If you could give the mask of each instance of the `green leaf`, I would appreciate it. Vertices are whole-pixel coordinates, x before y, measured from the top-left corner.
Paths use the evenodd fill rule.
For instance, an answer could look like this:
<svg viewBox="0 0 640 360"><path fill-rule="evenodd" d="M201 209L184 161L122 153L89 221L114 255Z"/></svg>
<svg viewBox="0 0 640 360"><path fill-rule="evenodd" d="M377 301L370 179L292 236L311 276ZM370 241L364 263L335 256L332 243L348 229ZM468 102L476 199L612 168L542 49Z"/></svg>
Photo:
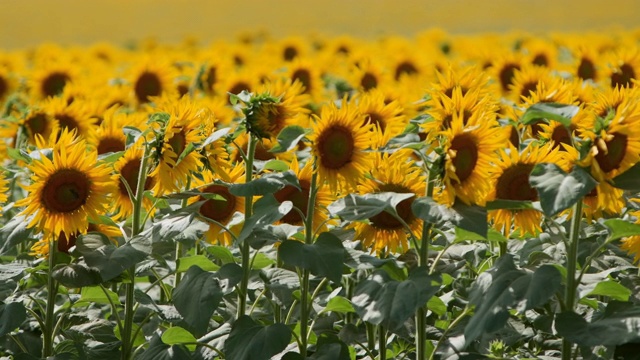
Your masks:
<svg viewBox="0 0 640 360"><path fill-rule="evenodd" d="M285 264L308 270L313 274L319 276L326 277L332 281L339 283L342 276L342 269L345 256L345 250L340 239L328 232L323 232L318 237L314 244L305 244L295 240L285 240L278 248L278 253L280 257Z"/></svg>
<svg viewBox="0 0 640 360"><path fill-rule="evenodd" d="M412 206L412 210L416 217L431 223L441 226L449 222L462 229L477 234L486 239L488 226L487 223L487 212L485 208L478 206L470 206L457 201L452 208L438 203L429 197L420 197L413 202Z"/></svg>
<svg viewBox="0 0 640 360"><path fill-rule="evenodd" d="M583 317L573 312L564 312L556 316L555 324L555 328L559 335L578 345L591 347L600 345L607 346L613 346L640 341L640 306L625 302L611 301L607 306L603 313L594 315L591 322L587 322Z"/></svg>
<svg viewBox="0 0 640 360"><path fill-rule="evenodd" d="M211 134L200 146L200 148L203 148L208 145L222 138L228 134L231 130L231 129L232 128L228 127L226 128L220 129Z"/></svg>
<svg viewBox="0 0 640 360"><path fill-rule="evenodd" d="M81 292L81 296L77 303L73 306L85 306L89 303L104 304L110 304L109 300L118 306L120 304L119 295L110 290L105 288L104 291L98 286L88 286L82 288ZM108 296L105 294L105 290Z"/></svg>
<svg viewBox="0 0 640 360"><path fill-rule="evenodd" d="M27 318L26 314L26 310L23 304L18 302L13 302L5 304L0 304L0 337L12 332L20 326Z"/></svg>
<svg viewBox="0 0 640 360"><path fill-rule="evenodd" d="M210 319L223 297L223 292L220 286L219 281L214 274L207 272L196 266L192 266L185 274L182 280L179 284L173 291L172 299L177 310L183 317L186 324L191 328L188 329L198 337L206 333Z"/></svg>
<svg viewBox="0 0 640 360"><path fill-rule="evenodd" d="M98 233L89 233L79 237L76 244L76 248L84 257L86 264L99 271L103 281L108 281L116 277L126 270L134 266L146 258L151 252L151 241L147 237L141 236L137 236L133 238L125 244L117 248L111 242L104 234Z"/></svg>
<svg viewBox="0 0 640 360"><path fill-rule="evenodd" d="M418 308L425 305L428 301L440 288L441 277L434 275L429 275L427 267L420 267L411 272L408 279L401 282L391 279L385 271L381 270L376 271L357 286L352 301L356 311L363 320L375 325L381 324L391 331L399 331L403 326L404 322L414 315Z"/></svg>
<svg viewBox="0 0 640 360"><path fill-rule="evenodd" d="M272 194L267 194L254 203L252 216L245 220L245 223L238 237L238 242L242 243L246 239L251 235L254 230L263 228L279 220L287 214L293 207L292 201L286 201L279 203Z"/></svg>
<svg viewBox="0 0 640 360"><path fill-rule="evenodd" d="M112 152L98 155L98 160L106 163L110 163L110 164L114 163L120 158L121 158L124 153L124 151L120 151L116 152Z"/></svg>
<svg viewBox="0 0 640 360"><path fill-rule="evenodd" d="M547 120L554 120L559 122L566 127L569 128L571 124L571 119L576 115L579 110L579 106L554 103L538 103L529 107L522 116L520 120L521 123L526 125L538 120L546 119Z"/></svg>
<svg viewBox="0 0 640 360"><path fill-rule="evenodd" d="M335 312L339 313L344 314L351 312L356 312L353 306L349 300L341 296L335 296L329 300L325 308L320 312L322 313L331 312Z"/></svg>
<svg viewBox="0 0 640 360"><path fill-rule="evenodd" d="M277 143L268 152L275 153L279 153L286 152L296 147L298 143L310 130L309 130L297 125L291 125L287 126L281 130L277 137Z"/></svg>
<svg viewBox="0 0 640 360"><path fill-rule="evenodd" d="M70 288L78 288L97 285L103 282L100 272L96 269L90 268L83 264L79 264L71 263L73 264L56 265L52 274L52 277L58 281L63 285Z"/></svg>
<svg viewBox="0 0 640 360"><path fill-rule="evenodd" d="M636 164L627 170L612 179L612 185L617 188L634 192L640 192L640 163L636 163Z"/></svg>
<svg viewBox="0 0 640 360"><path fill-rule="evenodd" d="M2 282L14 279L20 277L28 266L17 262L12 262L14 263L0 264L0 282Z"/></svg>
<svg viewBox="0 0 640 360"><path fill-rule="evenodd" d="M538 192L542 209L547 216L554 216L564 210L569 208L579 201L593 190L598 183L586 170L581 167L575 166L569 175L561 169L558 165L551 163L536 164L531 173L529 180L532 187L534 187Z"/></svg>
<svg viewBox="0 0 640 360"><path fill-rule="evenodd" d="M254 321L251 317L244 315L237 319L232 328L228 338L225 343L226 359L231 360L267 360L284 350L291 340L291 330L285 325L281 323L277 323L269 326L263 326Z"/></svg>
<svg viewBox="0 0 640 360"><path fill-rule="evenodd" d="M593 290L588 293L587 296L593 295L600 296L606 296L612 299L622 301L628 301L632 293L629 289L622 285L614 281L604 281L598 283Z"/></svg>
<svg viewBox="0 0 640 360"><path fill-rule="evenodd" d="M219 260L224 264L231 263L235 263L235 260L231 252L227 247L217 245L213 245L206 248L206 251L215 258Z"/></svg>
<svg viewBox="0 0 640 360"><path fill-rule="evenodd" d="M636 224L620 219L608 219L604 221L604 225L610 230L610 234L607 241L612 241L620 239L625 237L634 236L640 235L640 224Z"/></svg>
<svg viewBox="0 0 640 360"><path fill-rule="evenodd" d="M145 340L144 334L142 330L138 331L139 329L139 325L133 322L132 327L132 332L131 334L133 342L133 346L137 347L146 343L146 338ZM120 332L120 327L116 326L114 329L114 335L115 335L117 339L122 340L122 336ZM135 334L135 338L133 338L134 333Z"/></svg>
<svg viewBox="0 0 640 360"><path fill-rule="evenodd" d="M436 296L432 296L429 300L427 304L427 309L433 312L437 315L439 316L443 316L447 311L447 306L442 299Z"/></svg>
<svg viewBox="0 0 640 360"><path fill-rule="evenodd" d="M493 268L480 274L470 292L470 303L476 306L475 313L471 318L465 329L465 340L467 345L484 333L500 330L506 323L509 317L509 309L515 309L522 314L527 310L544 305L561 287L562 276L556 268L550 265L543 265L533 273L522 270L516 268L511 255L505 255L499 259Z"/></svg>
<svg viewBox="0 0 640 360"><path fill-rule="evenodd" d="M334 215L340 216L344 220L352 221L365 220L386 211L393 215L397 216L396 209L397 205L403 201L412 198L416 194L410 193L379 192L381 193L373 193L362 195L350 194L334 202L328 206L328 210Z"/></svg>
<svg viewBox="0 0 640 360"><path fill-rule="evenodd" d="M141 360L191 360L191 357L188 351L181 345L168 345L163 342L160 336L154 334L147 349L142 354L138 359Z"/></svg>
<svg viewBox="0 0 640 360"><path fill-rule="evenodd" d="M125 126L123 129L124 134L126 139L125 143L127 148L136 143L137 141L143 133L140 129L130 126Z"/></svg>
<svg viewBox="0 0 640 360"><path fill-rule="evenodd" d="M0 228L0 254L6 254L18 244L23 243L30 237L32 228L27 228L29 221L31 220L22 215L17 215L11 219Z"/></svg>
<svg viewBox="0 0 640 360"><path fill-rule="evenodd" d="M270 170L280 172L284 172L288 170L290 168L288 163L284 161L276 159L274 159L267 161L263 166L263 170Z"/></svg>
<svg viewBox="0 0 640 360"><path fill-rule="evenodd" d="M523 201L511 200L498 199L491 201L487 202L486 205L487 210L497 210L501 209L514 210L520 210L535 209L531 201Z"/></svg>
<svg viewBox="0 0 640 360"><path fill-rule="evenodd" d="M287 186L292 186L300 190L300 186L298 180L293 171L284 171L286 172L267 173L256 179L246 183L236 184L231 184L229 187L229 192L236 196L253 196L271 194Z"/></svg>
<svg viewBox="0 0 640 360"><path fill-rule="evenodd" d="M186 147L184 148L182 152L177 159L175 164L177 165L192 152L196 149L196 145L195 144L191 142L192 143L188 143Z"/></svg>
<svg viewBox="0 0 640 360"><path fill-rule="evenodd" d="M191 351L195 350L196 346L197 339L189 332L183 328L178 326L174 326L169 328L162 334L161 338L162 342L168 345L185 344L191 344L186 346Z"/></svg>
<svg viewBox="0 0 640 360"><path fill-rule="evenodd" d="M206 271L214 271L219 269L220 267L214 263L205 256L203 255L196 255L192 256L183 257L178 259L178 264L176 272L184 272L188 270L192 266L197 266Z"/></svg>

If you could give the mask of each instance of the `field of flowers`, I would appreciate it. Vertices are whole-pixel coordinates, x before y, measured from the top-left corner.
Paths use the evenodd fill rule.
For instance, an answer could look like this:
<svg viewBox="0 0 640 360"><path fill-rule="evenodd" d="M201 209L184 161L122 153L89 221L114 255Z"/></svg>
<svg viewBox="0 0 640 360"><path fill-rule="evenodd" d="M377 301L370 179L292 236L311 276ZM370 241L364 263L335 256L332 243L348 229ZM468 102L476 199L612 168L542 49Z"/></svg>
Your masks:
<svg viewBox="0 0 640 360"><path fill-rule="evenodd" d="M44 44L29 49L0 52L0 206L0 359L254 359L640 359L640 163L640 32L622 31L593 34L551 34L453 35L431 29L411 38L388 36L368 40L346 36L291 36L278 38L248 32L237 41L218 41L205 45L190 41L170 45L150 40L123 47L102 43L81 47Z"/></svg>

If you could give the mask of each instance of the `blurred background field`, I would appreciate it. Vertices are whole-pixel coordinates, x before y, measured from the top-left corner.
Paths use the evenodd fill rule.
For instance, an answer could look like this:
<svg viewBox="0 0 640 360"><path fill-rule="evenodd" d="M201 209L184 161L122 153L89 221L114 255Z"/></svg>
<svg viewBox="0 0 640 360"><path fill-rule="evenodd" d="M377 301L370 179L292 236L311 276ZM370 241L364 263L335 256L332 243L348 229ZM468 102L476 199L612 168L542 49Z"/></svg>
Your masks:
<svg viewBox="0 0 640 360"><path fill-rule="evenodd" d="M640 11L640 1L628 0L571 0L563 1L541 0L492 0L486 1L464 0L437 1L415 0L368 0L364 1L346 0L327 0L321 1L287 0L266 1L261 0L224 1L202 0L108 0L98 1L76 0L1 0L0 5L0 49L15 49L28 47L45 42L84 45L104 41L120 44L151 37L161 42L176 42L190 36L206 42L215 39L235 39L240 33L261 32L274 36L318 34L332 35L345 34L365 38L373 38L385 35L411 36L427 29L438 28L453 34L488 32L523 31L536 33L545 32L571 32L621 30L637 27L637 15Z"/></svg>

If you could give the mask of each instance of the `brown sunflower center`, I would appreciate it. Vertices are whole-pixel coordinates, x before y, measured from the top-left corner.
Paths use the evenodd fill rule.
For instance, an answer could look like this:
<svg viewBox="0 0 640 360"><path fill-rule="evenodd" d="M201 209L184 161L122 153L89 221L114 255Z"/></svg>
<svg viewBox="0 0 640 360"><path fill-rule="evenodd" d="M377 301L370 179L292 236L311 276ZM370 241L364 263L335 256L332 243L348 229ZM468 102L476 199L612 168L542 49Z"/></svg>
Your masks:
<svg viewBox="0 0 640 360"><path fill-rule="evenodd" d="M532 63L532 64L540 66L544 66L544 67L548 66L549 62L547 56L543 53L539 53L533 58Z"/></svg>
<svg viewBox="0 0 640 360"><path fill-rule="evenodd" d="M383 116L376 112L371 112L367 114L366 115L364 125L372 124L380 128L380 131L384 132L386 125Z"/></svg>
<svg viewBox="0 0 640 360"><path fill-rule="evenodd" d="M297 80L301 82L304 87L304 93L310 93L311 85L311 75L309 71L305 69L298 69L293 73L291 77L294 82Z"/></svg>
<svg viewBox="0 0 640 360"><path fill-rule="evenodd" d="M233 94L238 94L242 92L243 91L250 91L250 85L243 81L239 81L233 85L229 90L230 93Z"/></svg>
<svg viewBox="0 0 640 360"><path fill-rule="evenodd" d="M565 144L570 145L571 143L571 135L568 129L564 126L559 125L554 128L551 135L551 139L555 142L554 147L555 148L563 149L560 144Z"/></svg>
<svg viewBox="0 0 640 360"><path fill-rule="evenodd" d="M404 75L410 76L414 74L418 73L418 70L414 64L408 61L404 61L402 62L396 66L395 74L395 78L396 82L398 80Z"/></svg>
<svg viewBox="0 0 640 360"><path fill-rule="evenodd" d="M291 61L295 59L298 55L298 52L296 48L292 46L288 46L284 49L283 54L283 59L286 61Z"/></svg>
<svg viewBox="0 0 640 360"><path fill-rule="evenodd" d="M177 89L180 97L184 96L184 95L188 94L189 90L189 88L188 84L182 83L177 85Z"/></svg>
<svg viewBox="0 0 640 360"><path fill-rule="evenodd" d="M72 116L67 114L58 114L54 116L59 122L59 124L62 129L66 128L70 131L76 129L74 130L79 130L79 124L77 120Z"/></svg>
<svg viewBox="0 0 640 360"><path fill-rule="evenodd" d="M385 230L395 230L402 229L403 225L396 217L386 212L382 212L368 219L372 226L378 229ZM414 198L405 199L396 206L396 211L399 217L404 220L405 223L409 223L415 218L411 209ZM379 192L411 193L412 191L408 188L402 185L392 184L384 184L379 187Z"/></svg>
<svg viewBox="0 0 640 360"><path fill-rule="evenodd" d="M215 194L223 198L225 200L219 199L207 199L200 208L200 214L208 218L225 224L231 217L235 211L236 203L236 197L230 194L227 187L220 185L211 185L203 190L204 193L208 193Z"/></svg>
<svg viewBox="0 0 640 360"><path fill-rule="evenodd" d="M517 163L506 169L499 177L496 186L496 199L523 201L536 201L538 197L537 191L529 185L529 177L534 165L530 164Z"/></svg>
<svg viewBox="0 0 640 360"><path fill-rule="evenodd" d="M99 143L97 147L97 151L99 155L114 152L124 151L126 146L124 142L120 139L115 137L107 137L100 139Z"/></svg>
<svg viewBox="0 0 640 360"><path fill-rule="evenodd" d="M319 137L317 144L321 163L323 167L334 170L339 169L352 161L355 146L352 132L347 128L341 125L332 125L323 131Z"/></svg>
<svg viewBox="0 0 640 360"><path fill-rule="evenodd" d="M7 95L9 87L8 84L8 82L4 77L0 76L0 99L3 99L5 95Z"/></svg>
<svg viewBox="0 0 640 360"><path fill-rule="evenodd" d="M628 141L627 135L616 132L613 132L613 137L605 142L607 150L606 153L603 149L599 149L599 151L595 158L603 172L609 172L618 168L622 162L626 153Z"/></svg>
<svg viewBox="0 0 640 360"><path fill-rule="evenodd" d="M185 149L186 147L186 136L184 132L184 129L182 129L178 132L174 133L172 137L168 140L168 143L171 147L174 153L178 156L180 156Z"/></svg>
<svg viewBox="0 0 640 360"><path fill-rule="evenodd" d="M73 212L85 205L91 189L91 182L84 172L73 169L60 169L49 176L42 190L42 196L41 200L45 208L51 212L60 213L68 213Z"/></svg>
<svg viewBox="0 0 640 360"><path fill-rule="evenodd" d="M516 64L509 63L504 65L504 67L500 70L499 74L499 78L503 91L506 92L509 90L509 86L512 84L515 73L516 70L520 70L520 66Z"/></svg>
<svg viewBox="0 0 640 360"><path fill-rule="evenodd" d="M452 140L450 149L456 152L455 156L452 160L455 170L456 175L461 183L470 177L474 170L478 159L478 149L475 137L468 133L463 133L465 134L458 135Z"/></svg>
<svg viewBox="0 0 640 360"><path fill-rule="evenodd" d="M368 91L372 89L377 87L378 83L378 81L375 75L369 72L366 72L362 77L360 83L360 84L365 91Z"/></svg>
<svg viewBox="0 0 640 360"><path fill-rule="evenodd" d="M32 136L34 136L37 134L44 134L48 128L50 124L45 113L35 113L29 117L25 120L25 124L29 131Z"/></svg>
<svg viewBox="0 0 640 360"><path fill-rule="evenodd" d="M525 98L531 96L531 93L536 91L537 86L537 82L533 81L532 81L525 83L522 88L520 95Z"/></svg>
<svg viewBox="0 0 640 360"><path fill-rule="evenodd" d="M632 66L626 63L620 66L619 70L611 75L611 86L615 88L616 86L625 87L633 87L633 83L632 80L635 79L635 72Z"/></svg>
<svg viewBox="0 0 640 360"><path fill-rule="evenodd" d="M577 75L581 78L585 80L590 79L595 79L596 70L594 65L592 61L591 60L586 58L582 58L578 67L577 71Z"/></svg>
<svg viewBox="0 0 640 360"><path fill-rule="evenodd" d="M210 66L206 74L205 81L204 81L208 90L212 90L217 81L217 68L214 66Z"/></svg>
<svg viewBox="0 0 640 360"><path fill-rule="evenodd" d="M65 73L61 72L53 72L46 77L43 81L41 87L42 93L46 96L56 96L62 93L66 84L70 80L69 76Z"/></svg>
<svg viewBox="0 0 640 360"><path fill-rule="evenodd" d="M134 88L135 94L139 102L144 103L150 101L149 97L158 96L162 93L162 86L161 81L157 74L150 72L146 71L141 74L136 81Z"/></svg>
<svg viewBox="0 0 640 360"><path fill-rule="evenodd" d="M511 126L511 130L509 136L509 140L512 145L516 148L520 148L519 147L520 142L519 135L517 128L515 126Z"/></svg>
<svg viewBox="0 0 640 360"><path fill-rule="evenodd" d="M310 183L304 179L299 181L301 190L289 185L277 191L274 195L279 202L287 201L291 201L294 207L296 208L306 216L307 212L308 202L310 187ZM303 220L299 212L292 208L280 221L293 225L301 225Z"/></svg>
<svg viewBox="0 0 640 360"><path fill-rule="evenodd" d="M140 169L141 163L141 159L135 158L130 160L121 168L120 173L121 177L119 184L119 189L120 193L124 196L128 196L127 188L122 180L123 177L126 183L134 194L135 194L137 188ZM153 181L151 177L147 177L145 183L144 190L149 190L152 186Z"/></svg>

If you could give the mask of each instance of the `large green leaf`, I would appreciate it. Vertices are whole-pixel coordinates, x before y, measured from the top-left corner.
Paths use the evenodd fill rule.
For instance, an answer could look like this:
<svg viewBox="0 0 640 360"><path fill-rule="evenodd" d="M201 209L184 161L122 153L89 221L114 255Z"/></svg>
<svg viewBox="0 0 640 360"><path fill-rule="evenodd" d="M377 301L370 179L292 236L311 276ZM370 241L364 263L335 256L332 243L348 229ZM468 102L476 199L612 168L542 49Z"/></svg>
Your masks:
<svg viewBox="0 0 640 360"><path fill-rule="evenodd" d="M172 297L175 306L178 311L183 317L191 332L196 336L200 336L206 333L210 319L223 297L223 292L220 286L218 278L212 273L203 270L197 266L192 266L185 274L182 280L179 284L173 291Z"/></svg>
<svg viewBox="0 0 640 360"><path fill-rule="evenodd" d="M593 289L586 296L606 296L612 299L622 301L628 301L632 293L632 291L626 287L614 281L603 281L597 283Z"/></svg>
<svg viewBox="0 0 640 360"><path fill-rule="evenodd" d="M566 127L569 128L571 124L571 119L576 115L579 110L579 106L554 103L538 103L529 107L521 117L520 122L526 125L538 120L554 120L559 122Z"/></svg>
<svg viewBox="0 0 640 360"><path fill-rule="evenodd" d="M271 194L287 186L292 186L300 190L300 186L298 180L293 171L289 170L290 171L270 173L265 174L256 179L246 183L236 184L231 184L229 187L229 192L236 196L253 196Z"/></svg>
<svg viewBox="0 0 640 360"><path fill-rule="evenodd" d="M342 270L345 257L345 250L340 239L328 232L321 233L314 244L305 244L295 240L286 240L279 246L278 251L280 257L285 264L308 270L313 274L319 276L326 277L332 281L339 283L342 276Z"/></svg>
<svg viewBox="0 0 640 360"><path fill-rule="evenodd" d="M284 217L293 207L292 201L286 201L279 203L272 194L267 194L254 203L253 208L253 214L247 219L246 219L243 227L238 237L238 242L242 243L246 239L255 231L270 225Z"/></svg>
<svg viewBox="0 0 640 360"><path fill-rule="evenodd" d="M561 287L562 275L553 265L543 265L533 273L516 268L511 255L507 255L500 258L493 268L481 274L474 283L470 293L470 303L476 306L475 313L471 318L465 329L465 340L467 345L484 333L500 330L506 323L509 317L509 309L515 309L521 313L527 310L544 305Z"/></svg>
<svg viewBox="0 0 640 360"><path fill-rule="evenodd" d="M352 302L357 313L363 320L376 325L382 324L391 331L399 331L410 317L414 315L418 308L425 305L428 301L440 288L441 276L429 275L427 267L420 267L411 272L407 280L401 282L394 280L383 270L376 271L357 286Z"/></svg>
<svg viewBox="0 0 640 360"><path fill-rule="evenodd" d="M181 345L166 345L157 334L154 334L150 342L148 349L137 359L142 360L190 360L191 357L188 351Z"/></svg>
<svg viewBox="0 0 640 360"><path fill-rule="evenodd" d="M8 253L12 249L18 244L22 243L28 239L31 233L31 228L28 228L29 220L25 216L17 215L4 224L0 229L0 255Z"/></svg>
<svg viewBox="0 0 640 360"><path fill-rule="evenodd" d="M595 346L600 345L611 346L640 341L640 306L630 303L625 302L611 301L607 306L604 312L593 316L593 320L589 322L583 317L573 312L564 312L556 316L555 324L555 328L559 335L574 343L584 346Z"/></svg>
<svg viewBox="0 0 640 360"><path fill-rule="evenodd" d="M152 238L153 248L154 255L162 255L165 253L164 249L175 249L175 243L176 241L193 243L201 238L204 233L209 229L209 225L198 218L198 210L202 202L200 202L184 208L182 208L166 216L161 220L154 223L152 227L144 231L141 235ZM167 243L170 246L162 246Z"/></svg>
<svg viewBox="0 0 640 360"><path fill-rule="evenodd" d="M63 285L70 288L78 288L97 285L103 282L101 274L97 269L91 268L82 263L77 264L64 264L56 265L52 274L52 277L58 281Z"/></svg>
<svg viewBox="0 0 640 360"><path fill-rule="evenodd" d="M197 339L189 332L185 329L178 326L174 326L169 328L162 334L161 338L162 342L168 345L185 344L189 350L195 350Z"/></svg>
<svg viewBox="0 0 640 360"><path fill-rule="evenodd" d="M333 214L350 221L355 221L368 219L384 211L386 211L393 215L397 216L396 207L400 202L415 196L413 193L404 193L382 192L362 195L350 194L345 197L334 202L328 206L328 210Z"/></svg>
<svg viewBox="0 0 640 360"><path fill-rule="evenodd" d="M0 264L0 282L2 282L20 277L23 273L28 267L28 265L17 262L12 263Z"/></svg>
<svg viewBox="0 0 640 360"><path fill-rule="evenodd" d="M572 206L593 190L598 183L585 169L577 166L568 174L561 169L558 165L551 163L542 163L535 165L530 175L530 183L538 192L542 209L547 216L554 216L560 212Z"/></svg>
<svg viewBox="0 0 640 360"><path fill-rule="evenodd" d="M5 304L0 304L0 337L10 333L19 327L27 318L26 314L26 310L23 304L18 302L13 302Z"/></svg>
<svg viewBox="0 0 640 360"><path fill-rule="evenodd" d="M621 174L612 179L612 184L613 186L621 189L636 192L640 192L640 163L636 163L636 164Z"/></svg>
<svg viewBox="0 0 640 360"><path fill-rule="evenodd" d="M87 265L99 271L103 281L108 281L116 277L126 270L134 266L146 258L151 252L151 243L150 239L144 236L136 236L120 247L116 247L104 234L98 233L89 233L79 237L76 244L77 250L82 254Z"/></svg>
<svg viewBox="0 0 640 360"><path fill-rule="evenodd" d="M226 359L233 360L267 360L284 350L290 342L292 336L291 331L286 325L279 323L267 326L263 326L256 322L248 316L244 315L237 319L232 328L228 338L225 343L225 347Z"/></svg>
<svg viewBox="0 0 640 360"><path fill-rule="evenodd" d="M310 130L309 130L297 125L291 125L286 127L281 130L277 137L277 143L269 151L273 153L280 153L289 151L296 147L298 143Z"/></svg>
<svg viewBox="0 0 640 360"><path fill-rule="evenodd" d="M604 221L604 225L610 230L610 234L607 241L612 241L620 239L625 237L634 236L640 235L640 224L635 224L621 219L617 219L608 219Z"/></svg>
<svg viewBox="0 0 640 360"><path fill-rule="evenodd" d="M449 222L461 229L475 233L485 238L487 237L487 212L485 208L478 206L472 206L457 202L451 207L437 203L431 197L420 197L413 202L412 209L415 215L419 218L428 222L441 226Z"/></svg>

